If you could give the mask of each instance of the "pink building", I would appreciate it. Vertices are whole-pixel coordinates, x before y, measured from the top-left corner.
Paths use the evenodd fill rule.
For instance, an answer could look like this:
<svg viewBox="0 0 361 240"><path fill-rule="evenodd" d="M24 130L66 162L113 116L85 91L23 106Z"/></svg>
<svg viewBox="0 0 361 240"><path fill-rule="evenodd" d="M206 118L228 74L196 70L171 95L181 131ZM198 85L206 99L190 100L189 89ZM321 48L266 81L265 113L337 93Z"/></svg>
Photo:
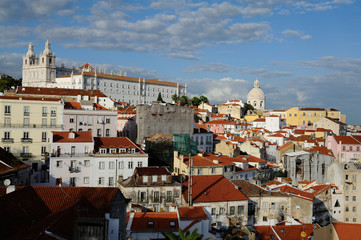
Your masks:
<svg viewBox="0 0 361 240"><path fill-rule="evenodd" d="M356 161L360 158L361 154L361 137L359 136L337 136L333 135L335 136L328 136L327 141L327 148L332 150L333 153L336 158L339 162L343 162Z"/></svg>

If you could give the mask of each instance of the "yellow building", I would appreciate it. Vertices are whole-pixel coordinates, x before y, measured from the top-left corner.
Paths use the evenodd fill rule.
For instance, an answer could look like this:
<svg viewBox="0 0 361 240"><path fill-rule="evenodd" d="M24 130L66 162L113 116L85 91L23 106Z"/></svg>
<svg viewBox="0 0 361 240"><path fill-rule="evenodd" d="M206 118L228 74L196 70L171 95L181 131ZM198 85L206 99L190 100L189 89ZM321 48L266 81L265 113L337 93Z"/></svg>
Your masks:
<svg viewBox="0 0 361 240"><path fill-rule="evenodd" d="M286 121L288 125L298 126L299 125L312 125L321 118L326 117L326 110L323 108L305 108L293 107L287 110L286 111Z"/></svg>
<svg viewBox="0 0 361 240"><path fill-rule="evenodd" d="M46 154L49 150L49 139L51 135L51 131L57 131L62 130L63 120L63 111L64 107L60 99L52 98L18 97L20 96L0 96L0 130L1 138L0 147L1 147L10 152L16 157L20 157L25 163L32 165L32 168L35 172L41 170L41 166L45 163ZM34 182L40 182L40 175L31 180Z"/></svg>

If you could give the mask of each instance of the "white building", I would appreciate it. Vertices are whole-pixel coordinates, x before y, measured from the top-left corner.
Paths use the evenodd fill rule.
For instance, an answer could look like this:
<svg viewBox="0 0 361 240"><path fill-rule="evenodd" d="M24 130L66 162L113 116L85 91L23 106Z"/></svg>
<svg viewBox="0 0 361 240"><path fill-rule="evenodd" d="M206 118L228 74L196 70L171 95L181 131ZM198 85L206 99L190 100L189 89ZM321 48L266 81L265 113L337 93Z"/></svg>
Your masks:
<svg viewBox="0 0 361 240"><path fill-rule="evenodd" d="M98 89L114 100L128 102L133 105L145 103L150 103L156 100L160 92L165 102L171 102L174 94L181 96L187 94L187 86L183 86L177 83L162 81L158 79L149 79L128 77L126 74L109 74L99 69L94 68L87 64L78 69L70 69L66 72L63 68L56 68L55 57L50 48L50 44L47 40L43 53L36 57L33 46L30 42L27 54L23 56L23 86L40 87L53 87L73 89ZM59 70L59 73L69 73L66 75L58 76L57 69Z"/></svg>
<svg viewBox="0 0 361 240"><path fill-rule="evenodd" d="M247 98L247 103L253 106L255 109L264 111L265 109L266 100L264 92L261 90L259 82L257 78L254 82L254 88L248 93Z"/></svg>
<svg viewBox="0 0 361 240"><path fill-rule="evenodd" d="M51 147L51 154L49 167L50 171L50 176L49 185L53 186L60 184L67 186L109 187L116 187L119 178L127 178L132 176L135 168L148 165L148 155L146 154L126 137L100 137L93 138L91 131L70 132L66 131L61 132L53 132Z"/></svg>

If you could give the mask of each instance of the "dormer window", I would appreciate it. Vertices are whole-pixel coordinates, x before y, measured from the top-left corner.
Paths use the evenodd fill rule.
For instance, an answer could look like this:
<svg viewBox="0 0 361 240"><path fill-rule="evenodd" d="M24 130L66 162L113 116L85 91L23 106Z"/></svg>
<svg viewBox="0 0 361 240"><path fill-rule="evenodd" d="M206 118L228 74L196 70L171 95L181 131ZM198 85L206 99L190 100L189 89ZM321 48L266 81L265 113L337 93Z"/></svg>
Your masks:
<svg viewBox="0 0 361 240"><path fill-rule="evenodd" d="M116 153L116 149L115 148L111 148L110 151L110 153L115 154Z"/></svg>
<svg viewBox="0 0 361 240"><path fill-rule="evenodd" d="M71 132L69 134L69 138L73 138L71 139L75 138L75 133Z"/></svg>
<svg viewBox="0 0 361 240"><path fill-rule="evenodd" d="M106 154L106 148L101 148L100 150L100 154Z"/></svg>
<svg viewBox="0 0 361 240"><path fill-rule="evenodd" d="M126 148L120 148L120 153L125 153L126 152Z"/></svg>
<svg viewBox="0 0 361 240"><path fill-rule="evenodd" d="M157 175L153 175L152 178L152 182L157 182L158 176Z"/></svg>
<svg viewBox="0 0 361 240"><path fill-rule="evenodd" d="M148 176L143 176L143 182L146 183L148 182Z"/></svg>

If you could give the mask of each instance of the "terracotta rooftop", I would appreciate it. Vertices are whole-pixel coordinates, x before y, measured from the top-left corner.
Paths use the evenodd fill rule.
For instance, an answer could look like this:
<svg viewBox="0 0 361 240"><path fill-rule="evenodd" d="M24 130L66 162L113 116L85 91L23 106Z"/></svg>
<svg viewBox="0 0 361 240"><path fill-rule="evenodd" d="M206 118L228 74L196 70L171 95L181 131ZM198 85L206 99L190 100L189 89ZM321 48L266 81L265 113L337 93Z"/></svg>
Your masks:
<svg viewBox="0 0 361 240"><path fill-rule="evenodd" d="M338 222L334 222L332 223L337 233L338 237L339 240L360 239L361 233L361 224L349 223ZM356 237L357 235L357 239Z"/></svg>
<svg viewBox="0 0 361 240"><path fill-rule="evenodd" d="M60 96L79 96L77 95L85 96L96 97L94 96L101 97L107 97L106 95L99 90L93 89L95 90L75 89L55 88L45 88L37 87L19 86L17 90L17 94L34 95L40 95L44 96L46 95L50 95L55 96L53 95Z"/></svg>
<svg viewBox="0 0 361 240"><path fill-rule="evenodd" d="M228 156L222 157L207 153L204 153L203 156L197 156L199 155L193 156L192 157L193 161L193 165L194 167L198 167L205 166L203 167L210 166L225 166L234 165L234 163L230 160ZM184 157L184 165L185 163L188 167L189 165L189 157Z"/></svg>
<svg viewBox="0 0 361 240"><path fill-rule="evenodd" d="M259 197L263 196L278 197L287 197L287 194L281 192L273 191L266 190L262 188L257 185L244 180L232 180L233 184L238 187L238 188L242 193L248 197Z"/></svg>
<svg viewBox="0 0 361 240"><path fill-rule="evenodd" d="M134 144L129 138L125 137L94 137L94 148L95 152L99 152L99 148L135 148L137 153L145 154L144 153L136 144Z"/></svg>
<svg viewBox="0 0 361 240"><path fill-rule="evenodd" d="M135 230L142 231L177 231L179 227L178 219L177 217L177 213L175 212L137 212L133 213L127 213L127 220L128 222L129 214L134 214L130 230L137 231ZM174 222L174 225L171 225L171 222Z"/></svg>
<svg viewBox="0 0 361 240"><path fill-rule="evenodd" d="M158 79L143 79L116 75L100 73L97 73L97 77L100 78L104 78L118 80L134 82L136 82L138 83L139 81L144 82L148 84L154 84L163 85L184 87L185 86L179 85L177 83L162 81ZM83 71L83 75L88 76L93 76L96 74L93 72L84 72ZM60 76L57 78L68 78L72 75L62 75L64 76ZM81 75L82 73L77 73L73 75Z"/></svg>
<svg viewBox="0 0 361 240"><path fill-rule="evenodd" d="M208 217L203 208L204 207L199 206L183 207L179 206L181 207L178 207L179 217L181 220L187 220L204 219L208 219Z"/></svg>
<svg viewBox="0 0 361 240"><path fill-rule="evenodd" d="M22 100L33 101L46 101L59 102L60 100L60 98L44 98L40 97L24 96L0 96L0 100L4 99L9 100L17 100L24 101Z"/></svg>
<svg viewBox="0 0 361 240"><path fill-rule="evenodd" d="M325 111L325 109L323 108L301 108L300 111Z"/></svg>
<svg viewBox="0 0 361 240"><path fill-rule="evenodd" d="M3 175L14 172L18 171L18 170L32 167L29 165L24 163L16 158L10 153L9 153L2 148L0 146L0 176Z"/></svg>
<svg viewBox="0 0 361 240"><path fill-rule="evenodd" d="M56 142L60 143L63 142L93 142L92 132L90 131L53 131L53 140L54 144ZM72 133L74 136L74 138L71 137Z"/></svg>
<svg viewBox="0 0 361 240"><path fill-rule="evenodd" d="M138 176L149 175L168 175L172 174L170 173L168 168L163 166L152 166L148 167L137 167L134 172L134 175L140 175Z"/></svg>
<svg viewBox="0 0 361 240"><path fill-rule="evenodd" d="M361 143L353 137L351 136L334 136L335 139L338 144L342 143L343 144L360 145Z"/></svg>
<svg viewBox="0 0 361 240"><path fill-rule="evenodd" d="M333 157L334 157L332 150L331 150L324 146L313 146L312 148L308 149L304 149L305 151L314 152L319 152L320 154L327 155Z"/></svg>
<svg viewBox="0 0 361 240"><path fill-rule="evenodd" d="M219 202L232 201L236 201L249 200L246 196L234 187L234 186L228 179L221 175L207 175L203 176L200 175L192 177L193 181L192 193L193 203L210 202ZM183 183L184 190L183 195L184 199L188 200L188 181Z"/></svg>
<svg viewBox="0 0 361 240"><path fill-rule="evenodd" d="M122 193L118 188L78 187L25 187L0 197L0 211L1 239L45 239L41 237L47 230L66 239L72 238L75 225L75 221L81 217L86 218L94 218L104 217L104 213L109 213L113 206L113 202L117 199L117 195ZM82 209L85 211L79 211L76 209Z"/></svg>
<svg viewBox="0 0 361 240"><path fill-rule="evenodd" d="M297 188L292 187L287 185L284 185L276 188L280 190L281 191L290 194L293 196L310 201L313 201L313 194L311 193L306 192L301 190Z"/></svg>
<svg viewBox="0 0 361 240"><path fill-rule="evenodd" d="M256 236L263 240L272 240L276 239L283 240L299 240L308 239L312 237L313 235L313 224L309 223L303 223L299 225L286 225L281 223L271 226L254 226L254 227L256 231ZM306 237L302 238L301 233L303 231L306 233Z"/></svg>

